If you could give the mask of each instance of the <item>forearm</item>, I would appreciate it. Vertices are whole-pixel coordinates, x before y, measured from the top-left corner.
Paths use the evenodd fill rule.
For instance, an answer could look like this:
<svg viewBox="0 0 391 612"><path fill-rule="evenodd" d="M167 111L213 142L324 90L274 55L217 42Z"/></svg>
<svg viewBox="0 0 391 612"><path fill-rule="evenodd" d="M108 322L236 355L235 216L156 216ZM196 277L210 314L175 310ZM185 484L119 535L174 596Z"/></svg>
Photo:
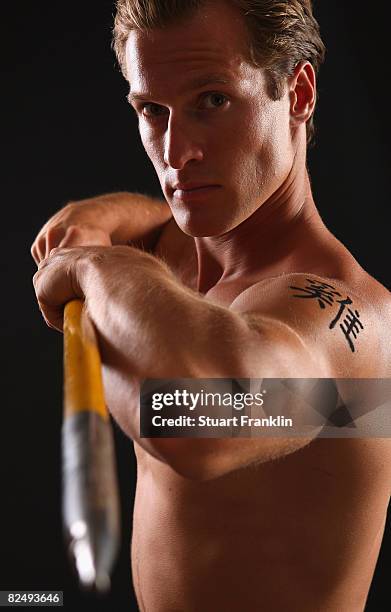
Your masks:
<svg viewBox="0 0 391 612"><path fill-rule="evenodd" d="M131 257L128 263L121 249L118 253L118 265L113 265L112 250L109 273L104 260L104 256L91 259L86 267L81 284L90 316L106 349L107 355L115 366L140 378L191 377L219 377L241 375L239 371L240 342L249 331L245 322L238 314L209 302L196 293L182 286L163 262L146 253L137 253L137 260L133 266Z"/></svg>
<svg viewBox="0 0 391 612"><path fill-rule="evenodd" d="M103 375L107 402L112 415L125 433L152 455L180 472L187 469L192 478L193 461L180 459L177 450L182 454L182 446L154 439L140 438L139 417L140 380L147 378L207 378L242 377L240 344L246 347L247 326L240 316L222 307L212 304L195 293L180 285L167 267L157 259L147 253L133 253L138 265L126 267L121 259L125 249L118 248L118 265L113 265L113 253L117 249L111 249L111 265L109 275L104 260L93 259L86 265L81 282L88 311L97 331L103 362ZM205 470L200 456L197 469ZM189 451L199 453L197 442ZM209 461L208 453L204 453L204 459Z"/></svg>
<svg viewBox="0 0 391 612"><path fill-rule="evenodd" d="M160 200L136 193L120 192L100 195L82 200L70 202L51 217L37 235L30 251L37 264L48 257L52 249L58 247L65 248L85 246L106 246L122 244L131 244L137 248L152 252L158 242L161 232L172 217L170 208L164 200Z"/></svg>
<svg viewBox="0 0 391 612"><path fill-rule="evenodd" d="M163 228L172 217L171 211L165 200L152 197L137 193L127 192L118 192L100 195L96 198L103 206L102 214L105 215L105 209L107 209L107 217L113 219L112 240L112 244L121 244L130 243L137 248L141 248L147 251L152 251L156 243Z"/></svg>

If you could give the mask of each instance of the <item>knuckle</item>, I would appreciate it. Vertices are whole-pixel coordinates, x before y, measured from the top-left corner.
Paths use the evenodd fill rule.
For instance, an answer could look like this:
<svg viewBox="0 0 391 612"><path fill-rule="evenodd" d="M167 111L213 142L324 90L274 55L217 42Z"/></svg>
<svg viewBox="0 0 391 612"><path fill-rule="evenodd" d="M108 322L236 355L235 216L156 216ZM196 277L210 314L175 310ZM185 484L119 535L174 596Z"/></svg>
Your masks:
<svg viewBox="0 0 391 612"><path fill-rule="evenodd" d="M48 228L44 236L42 236L42 241L48 244L55 246L61 239L64 234L64 230L62 226L57 223L48 227Z"/></svg>
<svg viewBox="0 0 391 612"><path fill-rule="evenodd" d="M42 237L42 238L46 238L49 239L53 237L56 231L56 226L54 225L52 225L48 227L45 233Z"/></svg>
<svg viewBox="0 0 391 612"><path fill-rule="evenodd" d="M103 264L106 258L104 254L103 253L99 251L94 251L92 250L87 253L87 257L91 263L93 263L99 265Z"/></svg>
<svg viewBox="0 0 391 612"><path fill-rule="evenodd" d="M84 224L77 224L73 223L69 225L68 224L67 231L68 236L78 236L82 235L85 229Z"/></svg>
<svg viewBox="0 0 391 612"><path fill-rule="evenodd" d="M65 211L72 211L76 209L77 203L74 201L69 201L65 206L63 209Z"/></svg>

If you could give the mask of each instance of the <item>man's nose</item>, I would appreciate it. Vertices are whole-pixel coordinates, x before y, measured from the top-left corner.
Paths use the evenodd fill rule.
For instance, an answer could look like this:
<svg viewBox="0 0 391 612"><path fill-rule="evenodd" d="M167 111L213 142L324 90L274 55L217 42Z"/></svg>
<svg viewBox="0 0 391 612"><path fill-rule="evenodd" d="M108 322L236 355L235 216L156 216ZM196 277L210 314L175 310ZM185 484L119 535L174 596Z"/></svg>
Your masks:
<svg viewBox="0 0 391 612"><path fill-rule="evenodd" d="M189 161L200 161L203 157L203 151L195 130L195 126L191 126L188 122L181 121L177 118L171 116L168 123L165 136L164 157L164 162L172 168L179 170L183 168Z"/></svg>

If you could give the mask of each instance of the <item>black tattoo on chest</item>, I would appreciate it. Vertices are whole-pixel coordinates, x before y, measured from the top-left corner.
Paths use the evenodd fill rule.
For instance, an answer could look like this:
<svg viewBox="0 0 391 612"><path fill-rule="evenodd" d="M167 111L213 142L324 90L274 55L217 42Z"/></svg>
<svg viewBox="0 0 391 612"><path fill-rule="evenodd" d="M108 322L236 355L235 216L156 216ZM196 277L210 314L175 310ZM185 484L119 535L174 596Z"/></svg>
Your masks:
<svg viewBox="0 0 391 612"><path fill-rule="evenodd" d="M294 298L313 299L317 300L321 309L338 305L339 307L334 318L330 321L329 329L333 329L342 317L342 322L339 323L339 327L344 335L352 352L355 352L355 348L354 343L359 333L364 327L361 321L359 312L354 308L353 303L349 296L343 297L332 285L313 279L306 278L307 284L303 287L290 286L290 288L301 292L301 294L292 294Z"/></svg>

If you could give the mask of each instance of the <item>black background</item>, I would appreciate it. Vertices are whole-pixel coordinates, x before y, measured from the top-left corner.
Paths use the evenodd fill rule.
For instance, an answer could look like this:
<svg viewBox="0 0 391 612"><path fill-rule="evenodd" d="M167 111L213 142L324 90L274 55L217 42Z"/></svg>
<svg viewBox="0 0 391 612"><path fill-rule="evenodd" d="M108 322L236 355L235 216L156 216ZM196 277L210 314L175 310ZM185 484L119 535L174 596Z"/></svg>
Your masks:
<svg viewBox="0 0 391 612"><path fill-rule="evenodd" d="M115 428L122 501L123 527L123 547L114 573L112 594L102 599L80 592L63 549L60 510L60 457L62 337L45 327L35 302L30 278L36 269L28 251L35 235L47 218L68 201L118 189L159 194L159 186L138 139L136 123L125 100L127 89L110 48L113 2L104 0L19 2L2 6L2 142L4 151L1 207L3 256L2 277L1 349L2 395L0 441L1 516L0 527L0 589L63 589L67 609L126 610L137 609L133 598L130 575L129 544L135 475L135 465L131 443ZM384 90L389 79L388 18L387 2L375 2L366 12L353 3L336 0L317 0L316 11L329 54L320 74L317 146L308 155L315 199L325 222L369 273L391 290L389 262L389 235L390 219L388 189L389 143L388 100ZM391 539L388 525L368 602L367 611L391 609L391 601L386 578L390 571Z"/></svg>

